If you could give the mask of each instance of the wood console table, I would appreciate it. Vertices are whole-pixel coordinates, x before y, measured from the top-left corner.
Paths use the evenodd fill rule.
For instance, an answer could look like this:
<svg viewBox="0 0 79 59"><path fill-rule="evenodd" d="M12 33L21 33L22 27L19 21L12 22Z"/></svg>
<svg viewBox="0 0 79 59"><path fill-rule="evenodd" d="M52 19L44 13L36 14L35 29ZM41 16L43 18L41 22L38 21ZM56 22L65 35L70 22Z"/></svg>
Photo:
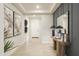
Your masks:
<svg viewBox="0 0 79 59"><path fill-rule="evenodd" d="M63 56L64 54L64 49L65 51L64 46L64 42L61 42L60 39L56 39L55 42L56 40L56 47L57 49L56 50L57 56Z"/></svg>
<svg viewBox="0 0 79 59"><path fill-rule="evenodd" d="M56 55L59 56L64 56L65 55L65 51L66 41L65 43L62 39L61 41L61 38L55 38L54 36L53 40L54 44L54 48L56 48Z"/></svg>

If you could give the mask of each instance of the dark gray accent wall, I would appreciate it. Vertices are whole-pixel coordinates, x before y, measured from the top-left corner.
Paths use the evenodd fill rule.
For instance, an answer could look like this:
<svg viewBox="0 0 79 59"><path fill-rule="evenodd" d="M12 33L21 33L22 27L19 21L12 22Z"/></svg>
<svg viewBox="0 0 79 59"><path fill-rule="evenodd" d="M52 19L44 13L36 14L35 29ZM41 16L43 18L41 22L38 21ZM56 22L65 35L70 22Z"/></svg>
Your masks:
<svg viewBox="0 0 79 59"><path fill-rule="evenodd" d="M62 3L53 14L53 19L54 17L53 23L56 27L57 21L57 17L61 16L63 14L68 11L69 11L69 34L70 32L69 37L70 41L70 45L67 49L66 54L67 52L67 55L75 56L79 56L79 4L77 3L78 4L74 3L73 4L71 3L67 4L69 3Z"/></svg>
<svg viewBox="0 0 79 59"><path fill-rule="evenodd" d="M68 11L69 7L68 5L70 4L67 3L63 4L63 2L56 10L53 14L54 17L52 18L54 18L53 23L55 26L57 22L57 17L61 16L63 14Z"/></svg>
<svg viewBox="0 0 79 59"><path fill-rule="evenodd" d="M78 3L76 4L72 4L72 11L71 9L72 13L72 17L71 15L72 19L72 26L73 24L72 29L72 38L70 50L70 55L72 55L79 56L79 4Z"/></svg>

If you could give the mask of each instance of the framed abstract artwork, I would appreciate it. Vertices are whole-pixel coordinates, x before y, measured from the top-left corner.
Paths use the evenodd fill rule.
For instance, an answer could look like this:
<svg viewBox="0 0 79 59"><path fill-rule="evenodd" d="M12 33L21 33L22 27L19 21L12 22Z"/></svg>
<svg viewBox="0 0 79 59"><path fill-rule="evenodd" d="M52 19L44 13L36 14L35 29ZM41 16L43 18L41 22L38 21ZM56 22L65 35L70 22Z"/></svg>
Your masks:
<svg viewBox="0 0 79 59"><path fill-rule="evenodd" d="M21 24L22 26L21 21L21 16L18 14L14 12L14 36L17 35L21 34Z"/></svg>
<svg viewBox="0 0 79 59"><path fill-rule="evenodd" d="M69 31L68 32L69 27L68 22L69 24L68 20L69 22L68 17L68 12L66 12L66 13L57 18L57 26L62 26L63 28L64 29L65 29L66 34L70 34L68 33Z"/></svg>
<svg viewBox="0 0 79 59"><path fill-rule="evenodd" d="M10 9L6 7L4 7L4 39L7 38L14 36L13 35L13 11Z"/></svg>

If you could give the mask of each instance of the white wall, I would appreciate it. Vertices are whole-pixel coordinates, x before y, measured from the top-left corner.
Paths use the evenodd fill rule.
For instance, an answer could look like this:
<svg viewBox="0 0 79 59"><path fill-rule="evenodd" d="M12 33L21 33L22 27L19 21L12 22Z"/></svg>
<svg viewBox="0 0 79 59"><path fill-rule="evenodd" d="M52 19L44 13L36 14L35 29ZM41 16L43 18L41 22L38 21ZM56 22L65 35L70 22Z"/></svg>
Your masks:
<svg viewBox="0 0 79 59"><path fill-rule="evenodd" d="M3 15L4 9L3 8L3 4L0 4L0 55L3 55L4 53L4 36L3 32L4 28L4 22L3 24L4 18L4 13Z"/></svg>
<svg viewBox="0 0 79 59"><path fill-rule="evenodd" d="M30 28L31 31L31 36L34 37L40 37L40 19L35 17L36 18L31 18L30 24L31 26L30 25L31 29Z"/></svg>
<svg viewBox="0 0 79 59"><path fill-rule="evenodd" d="M53 15L42 15L41 20L41 25L40 23L41 29L41 39L43 43L50 43L50 41L52 34L52 30L50 28L53 24Z"/></svg>
<svg viewBox="0 0 79 59"><path fill-rule="evenodd" d="M30 23L29 25L30 21L28 16L27 18L26 14L24 17L23 15L23 21L26 20L27 20L27 32L28 33L24 34L26 39L26 44L28 44L30 39L31 39L30 34ZM21 27L23 27L22 30L24 33L24 25ZM24 24L24 23L25 22L21 23Z"/></svg>
<svg viewBox="0 0 79 59"><path fill-rule="evenodd" d="M49 28L53 25L53 15L36 15L34 18L36 17L37 18L40 20L40 39L42 42L43 43L50 43L50 41L52 34L52 29ZM28 35L31 40L31 32L30 34L31 30L30 27L30 23L32 19L33 15L26 15L26 19L27 17L29 21L29 26L28 31L29 29L29 35Z"/></svg>
<svg viewBox="0 0 79 59"><path fill-rule="evenodd" d="M28 42L29 36L29 19L25 16L23 16L22 19L22 32L25 36L26 41L28 44L27 40ZM27 33L25 35L24 32L24 20L27 20ZM23 37L24 37L24 36L23 35Z"/></svg>

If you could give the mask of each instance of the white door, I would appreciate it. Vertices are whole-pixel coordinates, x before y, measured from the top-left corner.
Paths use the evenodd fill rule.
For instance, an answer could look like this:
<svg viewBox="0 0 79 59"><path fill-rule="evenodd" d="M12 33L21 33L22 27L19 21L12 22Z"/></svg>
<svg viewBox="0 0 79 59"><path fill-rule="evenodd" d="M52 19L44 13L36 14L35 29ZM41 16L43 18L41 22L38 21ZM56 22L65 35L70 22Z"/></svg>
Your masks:
<svg viewBox="0 0 79 59"><path fill-rule="evenodd" d="M40 35L40 20L38 19L31 19L31 37L39 37Z"/></svg>

